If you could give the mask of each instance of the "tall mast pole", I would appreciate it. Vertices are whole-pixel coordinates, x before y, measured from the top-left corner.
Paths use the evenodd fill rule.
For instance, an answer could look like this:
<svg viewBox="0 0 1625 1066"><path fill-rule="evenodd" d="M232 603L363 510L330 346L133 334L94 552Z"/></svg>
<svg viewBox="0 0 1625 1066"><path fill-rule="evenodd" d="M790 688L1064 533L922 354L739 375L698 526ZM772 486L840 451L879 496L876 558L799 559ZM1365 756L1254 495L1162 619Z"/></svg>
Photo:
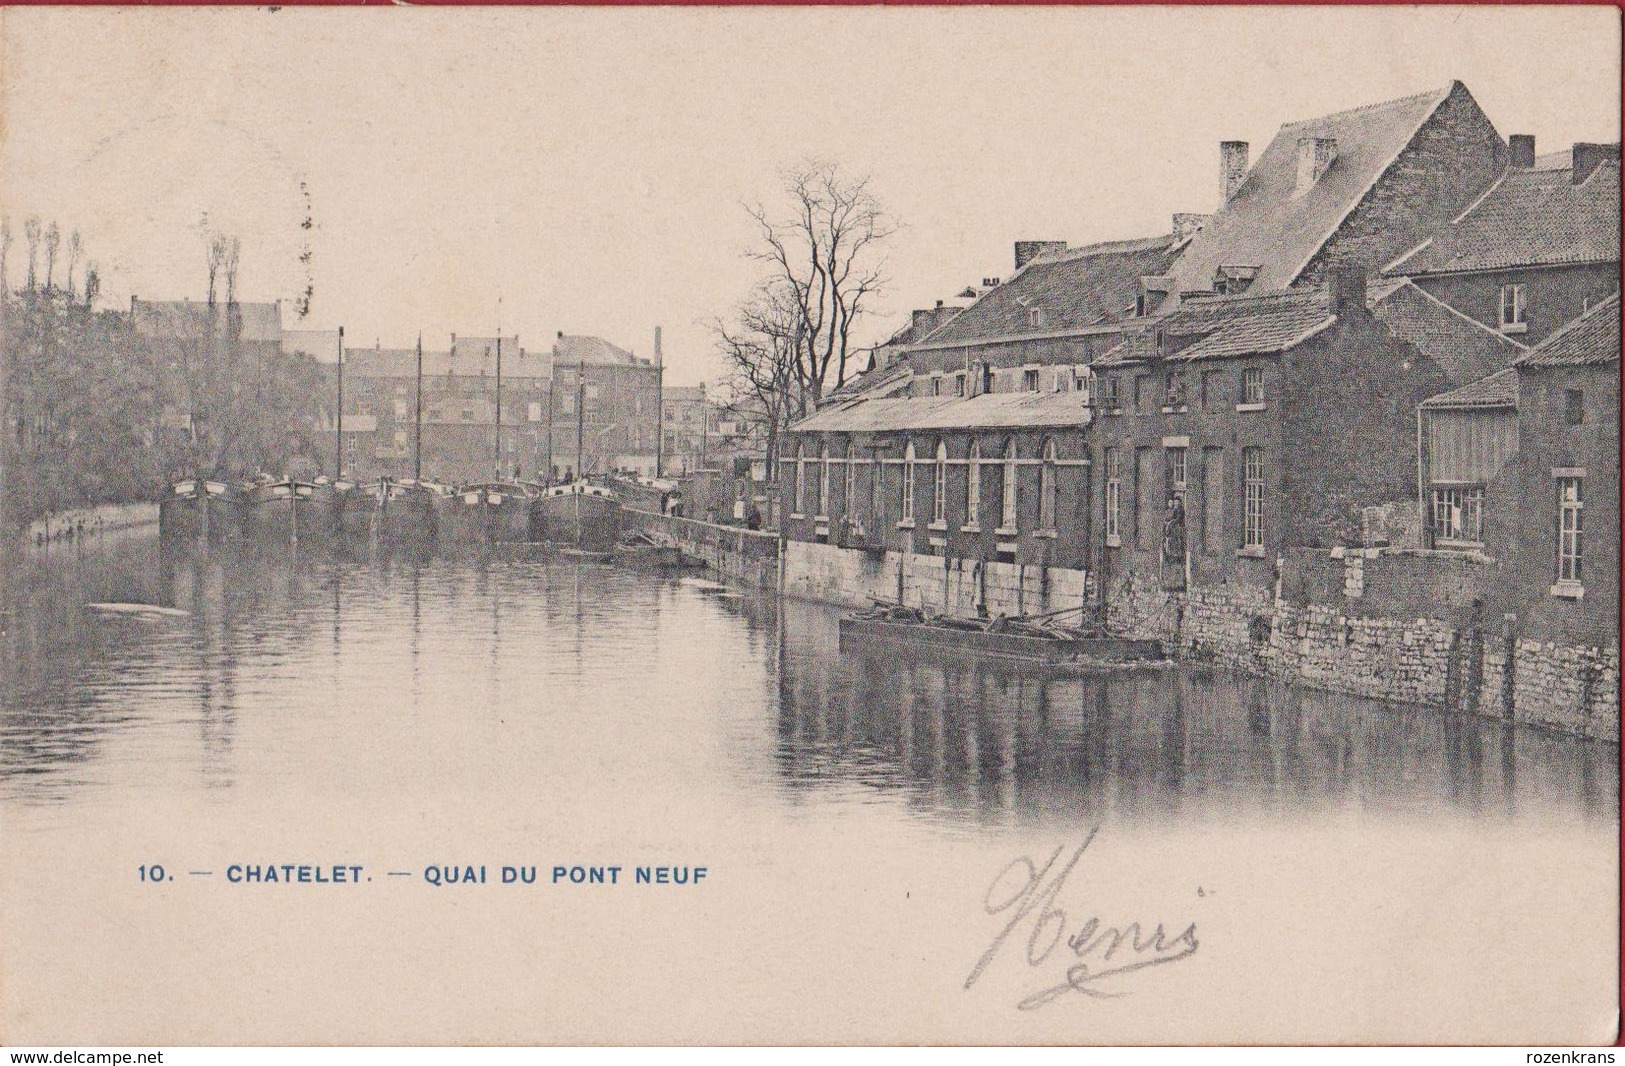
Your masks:
<svg viewBox="0 0 1625 1066"><path fill-rule="evenodd" d="M495 463L497 480L502 480L502 462L501 447L502 425L502 340L499 326L499 333L496 346L496 395L495 442L496 450Z"/></svg>
<svg viewBox="0 0 1625 1066"><path fill-rule="evenodd" d="M414 480L421 482L422 476L421 449L421 441L423 406L423 357L422 336L420 331L417 341L416 362L416 405L414 443Z"/></svg>
<svg viewBox="0 0 1625 1066"><path fill-rule="evenodd" d="M576 471L578 480L584 479L584 409L585 387L584 373L585 365L584 360L578 364L577 408L578 420Z"/></svg>
<svg viewBox="0 0 1625 1066"><path fill-rule="evenodd" d="M342 325L338 328L337 379L336 456L334 481L342 479L343 461L343 422L344 388L343 373L344 353L343 349L344 329Z"/></svg>

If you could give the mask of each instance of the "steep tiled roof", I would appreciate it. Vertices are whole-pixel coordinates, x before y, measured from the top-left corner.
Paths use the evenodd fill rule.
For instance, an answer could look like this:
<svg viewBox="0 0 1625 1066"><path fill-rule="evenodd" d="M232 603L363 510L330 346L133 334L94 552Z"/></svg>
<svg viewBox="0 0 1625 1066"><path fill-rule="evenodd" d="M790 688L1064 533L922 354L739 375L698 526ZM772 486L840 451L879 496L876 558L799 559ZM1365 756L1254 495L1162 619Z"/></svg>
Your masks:
<svg viewBox="0 0 1625 1066"><path fill-rule="evenodd" d="M1620 300L1616 293L1549 337L1515 364L1521 368L1540 368L1607 364L1621 359Z"/></svg>
<svg viewBox="0 0 1625 1066"><path fill-rule="evenodd" d="M1516 266L1616 262L1620 260L1620 167L1617 160L1599 165L1582 183L1572 184L1572 169L1509 169L1476 204L1423 245L1388 267L1388 273L1416 275L1453 272L1498 270Z"/></svg>
<svg viewBox="0 0 1625 1066"><path fill-rule="evenodd" d="M146 336L170 338L191 338L208 336L211 320L220 334L224 335L231 318L226 305L221 303L212 308L205 302L136 300L132 304L132 320L137 333ZM280 303L238 303L231 305L230 310L241 323L240 339L247 341L279 342L282 334Z"/></svg>
<svg viewBox="0 0 1625 1066"><path fill-rule="evenodd" d="M1278 289L1290 284L1431 116L1460 84L1445 89L1283 125L1232 197L1194 237L1171 271L1181 291L1208 290L1220 266L1257 267L1253 290ZM1301 196L1296 196L1298 141L1304 137L1336 138L1336 158L1321 178Z"/></svg>
<svg viewBox="0 0 1625 1066"><path fill-rule="evenodd" d="M1163 333L1170 363L1281 352L1303 342L1334 324L1325 287L1234 297L1209 297L1184 302L1177 310L1126 336L1124 342L1095 361L1096 369L1158 359L1157 331ZM1467 381L1506 366L1528 349L1453 310L1403 278L1378 281L1368 288L1366 305L1391 334L1414 345L1422 355L1439 365L1451 380Z"/></svg>
<svg viewBox="0 0 1625 1066"><path fill-rule="evenodd" d="M1466 382L1507 366L1528 349L1506 336L1456 311L1405 279L1385 283L1371 302L1373 313L1393 334L1417 347L1419 351L1440 366L1450 381Z"/></svg>
<svg viewBox="0 0 1625 1066"><path fill-rule="evenodd" d="M790 428L795 432L872 432L957 429L1083 426L1091 419L1082 392L1046 393L1014 392L1010 393L985 393L974 397L858 398L843 404L828 405Z"/></svg>
<svg viewBox="0 0 1625 1066"><path fill-rule="evenodd" d="M631 353L601 338L594 336L565 335L558 338L553 347L553 359L558 364L617 365L640 366L641 361Z"/></svg>
<svg viewBox="0 0 1625 1066"><path fill-rule="evenodd" d="M1118 321L1132 311L1142 275L1162 274L1172 259L1173 237L1169 236L1097 244L1042 256L1027 263L1004 283L985 292L976 301L918 344L926 346L988 338L1058 333ZM1033 308L1040 310L1037 324L1030 316Z"/></svg>
<svg viewBox="0 0 1625 1066"><path fill-rule="evenodd" d="M1510 367L1457 389L1428 398L1421 406L1428 409L1447 408L1484 408L1515 407L1518 399L1518 381L1516 371Z"/></svg>
<svg viewBox="0 0 1625 1066"><path fill-rule="evenodd" d="M1278 352L1290 348L1329 327L1336 320L1329 310L1324 290L1298 290L1247 296L1189 300L1157 324L1168 340L1169 361L1186 361Z"/></svg>

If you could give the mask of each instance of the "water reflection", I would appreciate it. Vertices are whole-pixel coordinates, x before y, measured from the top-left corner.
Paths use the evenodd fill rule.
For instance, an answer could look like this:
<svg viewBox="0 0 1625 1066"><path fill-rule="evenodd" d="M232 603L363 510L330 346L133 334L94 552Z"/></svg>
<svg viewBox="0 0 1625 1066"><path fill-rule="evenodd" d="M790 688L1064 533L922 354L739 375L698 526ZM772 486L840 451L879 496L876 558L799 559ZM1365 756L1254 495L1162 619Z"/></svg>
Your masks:
<svg viewBox="0 0 1625 1066"><path fill-rule="evenodd" d="M1170 669L1086 675L1037 675L1002 664L946 657L906 659L890 649L834 655L827 640L788 641L778 707L782 773L794 786L813 791L833 781L899 793L916 809L985 822L1208 819L1301 817L1345 813L1424 814L1443 805L1485 816L1577 814L1588 818L1617 819L1617 749L1488 719L1446 716L1433 711L1292 688L1275 682L1197 669ZM785 630L821 629L816 610L790 605Z"/></svg>
<svg viewBox="0 0 1625 1066"><path fill-rule="evenodd" d="M322 754L380 790L409 787L449 760L499 782L592 777L583 768L631 751L661 767L720 749L722 768L692 782L718 804L895 805L907 816L968 826L1081 822L1109 818L1139 822L1261 821L1463 812L1474 817L1618 819L1617 748L1501 723L1308 691L1209 671L1172 669L1085 676L1040 675L973 660L839 652L835 611L595 565L509 555L461 559L293 554L168 555L139 537L81 552L26 559L11 577L12 614L0 667L0 802L68 802L99 791L146 801L172 790L218 791L272 780L298 783ZM96 601L150 604L188 612L183 618L87 610ZM373 732L358 736L356 704L377 705ZM655 702L683 725L651 723L638 705Z"/></svg>

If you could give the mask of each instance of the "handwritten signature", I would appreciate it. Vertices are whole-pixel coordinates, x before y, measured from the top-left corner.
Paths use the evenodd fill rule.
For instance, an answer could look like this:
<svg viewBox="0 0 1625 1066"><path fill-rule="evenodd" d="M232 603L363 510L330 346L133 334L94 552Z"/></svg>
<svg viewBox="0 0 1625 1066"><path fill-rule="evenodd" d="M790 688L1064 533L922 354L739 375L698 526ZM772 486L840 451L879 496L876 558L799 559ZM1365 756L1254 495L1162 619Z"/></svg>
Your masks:
<svg viewBox="0 0 1625 1066"><path fill-rule="evenodd" d="M1129 974L1187 959L1199 949L1195 921L1169 940L1161 922L1145 934L1139 921L1120 926L1107 926L1092 916L1072 930L1065 910L1055 904L1066 882L1099 831L1096 826L1063 862L1064 845L1057 846L1041 868L1028 856L1019 857L999 871L984 896L984 908L989 915L1012 914L971 970L963 987L971 989L1018 930L1028 924L1026 958L1030 968L1045 966L1054 955L1067 963L1063 980L1029 994L1018 1003L1019 1010L1035 1010L1073 992L1095 998L1116 998L1127 994L1117 980Z"/></svg>

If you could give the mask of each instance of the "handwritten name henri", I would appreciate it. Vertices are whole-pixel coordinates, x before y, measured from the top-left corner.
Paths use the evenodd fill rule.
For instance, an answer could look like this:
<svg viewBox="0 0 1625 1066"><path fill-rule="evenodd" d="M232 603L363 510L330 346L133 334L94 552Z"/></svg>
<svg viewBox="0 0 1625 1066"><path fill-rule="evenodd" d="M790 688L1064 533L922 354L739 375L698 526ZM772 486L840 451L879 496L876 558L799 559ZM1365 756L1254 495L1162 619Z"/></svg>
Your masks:
<svg viewBox="0 0 1625 1066"><path fill-rule="evenodd" d="M1041 867L1028 856L1019 857L999 871L984 895L984 909L989 916L1006 916L1004 924L968 974L963 987L971 989L1012 939L1025 938L1025 960L1029 969L1043 971L1046 983L1019 1001L1019 1010L1036 1010L1074 993L1093 998L1115 998L1128 994L1129 975L1189 959L1199 948L1195 921L1170 938L1161 921L1148 931L1140 920L1112 926L1093 916L1075 923L1057 902L1067 881L1098 833L1098 826L1064 859L1065 845L1058 846Z"/></svg>

